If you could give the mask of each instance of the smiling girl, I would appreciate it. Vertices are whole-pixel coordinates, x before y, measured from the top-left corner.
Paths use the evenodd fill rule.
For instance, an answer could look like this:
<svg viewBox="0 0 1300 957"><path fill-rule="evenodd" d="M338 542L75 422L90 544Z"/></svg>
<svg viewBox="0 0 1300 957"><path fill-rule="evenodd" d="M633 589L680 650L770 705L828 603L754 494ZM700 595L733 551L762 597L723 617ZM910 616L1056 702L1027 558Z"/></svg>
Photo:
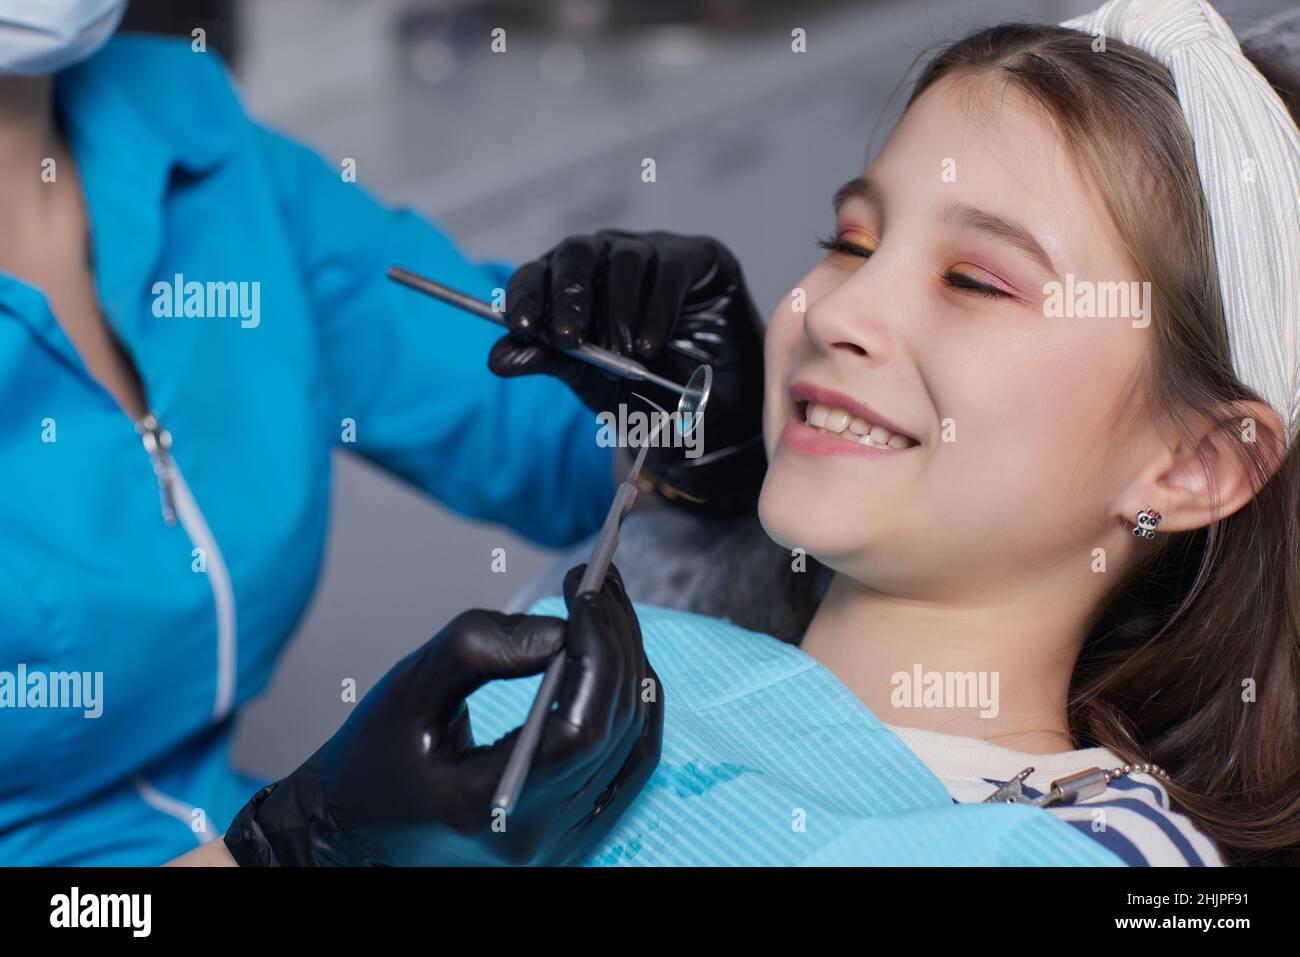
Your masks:
<svg viewBox="0 0 1300 957"><path fill-rule="evenodd" d="M770 466L759 506L763 525L778 543L804 548L836 573L800 644L880 715L896 714L903 736L964 801L989 788L979 760L1040 766L1025 782L1045 791L1051 779L1041 770L1098 763L1080 745L1102 746L1107 762L1157 764L1166 775L1129 775L1130 782L1161 789L1239 860L1299 842L1297 657L1300 628L1300 464L1294 446L1298 292L1294 245L1288 262L1254 262L1254 283L1292 272L1283 297L1231 342L1223 314L1240 292L1220 287L1213 230L1229 230L1204 199L1195 154L1215 147L1192 139L1168 70L1138 49L1071 29L1011 24L982 31L944 50L922 73L899 127L869 170L839 190L827 257L800 282L809 306L801 315L782 302L768 326L766 429ZM934 672L999 674L1003 707L992 719L972 709L898 712L890 679L918 662ZM1125 316L1051 318L1044 299L1068 279L1075 284L1151 283L1151 327ZM1272 406L1244 381L1247 340L1280 344L1290 377ZM1295 236L1295 193L1267 229ZM1159 826L1150 807L1129 806Z"/></svg>
<svg viewBox="0 0 1300 957"><path fill-rule="evenodd" d="M779 635L848 690L917 755L958 805L1039 798L1064 778L1067 799L1046 804L1072 827L1131 865L1276 862L1300 846L1300 461L1295 442L1300 395L1300 147L1294 90L1270 88L1214 10L1198 0L1117 1L1066 27L1008 24L980 31L942 50L921 73L897 129L869 167L838 190L825 255L776 308L767 324L763 435L769 464L757 511L764 532L783 548L784 580L759 577L753 529L667 513L628 525L621 560L633 598L722 616ZM829 795L842 764L818 772L780 758L758 711L726 734L755 743L747 758L801 799ZM670 783L662 768L628 816L619 847L664 838L655 787ZM677 679L689 684L695 669L739 673L771 649L754 636L729 648L730 660L687 663ZM678 646L647 625L647 648L671 696ZM814 737L837 723L790 707L779 719ZM1060 288L1094 291L1093 309L1059 310ZM1141 290L1143 302L1099 310L1116 289ZM993 708L961 694L974 686L997 689ZM670 696L664 761L679 738ZM669 556L686 546L700 556L685 569ZM791 589L792 607L774 596L781 584Z"/></svg>

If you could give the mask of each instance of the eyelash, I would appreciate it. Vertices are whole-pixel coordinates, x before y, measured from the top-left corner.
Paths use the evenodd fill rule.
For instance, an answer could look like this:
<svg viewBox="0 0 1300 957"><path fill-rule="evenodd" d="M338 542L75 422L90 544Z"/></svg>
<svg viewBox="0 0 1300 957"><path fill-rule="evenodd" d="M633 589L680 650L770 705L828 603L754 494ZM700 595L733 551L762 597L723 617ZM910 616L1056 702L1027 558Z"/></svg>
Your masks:
<svg viewBox="0 0 1300 957"><path fill-rule="evenodd" d="M950 271L945 273L943 279L952 288L994 299L1006 299L1013 298L1006 292L978 282L965 275ZM870 257L873 251L833 236L817 238L816 246L830 252L837 252L865 259Z"/></svg>

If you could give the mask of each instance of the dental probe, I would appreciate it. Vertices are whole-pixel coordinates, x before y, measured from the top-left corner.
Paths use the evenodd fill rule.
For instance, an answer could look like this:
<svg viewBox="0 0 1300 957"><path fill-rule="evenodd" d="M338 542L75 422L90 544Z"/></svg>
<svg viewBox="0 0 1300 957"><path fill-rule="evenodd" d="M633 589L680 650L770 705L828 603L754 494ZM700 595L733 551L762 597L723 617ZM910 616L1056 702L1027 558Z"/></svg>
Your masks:
<svg viewBox="0 0 1300 957"><path fill-rule="evenodd" d="M528 773L541 736L544 722L558 694L565 667L566 654L562 649L551 661L519 736L509 757L492 802L492 807L503 809L507 815L513 809ZM663 418L640 448L628 475L620 485L592 551L575 595L600 591L618 545L621 523L633 506L638 492L636 481L649 449L672 416L652 401L637 395L663 413Z"/></svg>

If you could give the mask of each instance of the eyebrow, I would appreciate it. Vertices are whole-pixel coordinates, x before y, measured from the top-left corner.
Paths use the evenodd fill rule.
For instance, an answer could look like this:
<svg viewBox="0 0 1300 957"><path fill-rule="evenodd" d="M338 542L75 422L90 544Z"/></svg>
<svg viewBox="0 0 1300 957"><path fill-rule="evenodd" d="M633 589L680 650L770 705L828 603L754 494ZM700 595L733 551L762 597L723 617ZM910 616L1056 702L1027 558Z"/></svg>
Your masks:
<svg viewBox="0 0 1300 957"><path fill-rule="evenodd" d="M1041 245L1027 229L993 214L964 203L955 202L944 207L940 214L940 221L983 232L1025 252L1049 273L1059 275L1058 271Z"/></svg>
<svg viewBox="0 0 1300 957"><path fill-rule="evenodd" d="M1023 227L989 212L962 202L951 202L940 211L939 221L983 232L1026 253L1048 272L1059 276L1059 272L1046 252L1030 231ZM853 199L860 199L883 209L883 191L876 181L865 175L859 175L836 189L832 204L834 211L837 215L845 203Z"/></svg>
<svg viewBox="0 0 1300 957"><path fill-rule="evenodd" d="M835 193L832 201L833 211L838 214L843 205L852 199L860 199L878 206L883 207L883 193L877 183L868 176L860 175L850 180L838 188Z"/></svg>

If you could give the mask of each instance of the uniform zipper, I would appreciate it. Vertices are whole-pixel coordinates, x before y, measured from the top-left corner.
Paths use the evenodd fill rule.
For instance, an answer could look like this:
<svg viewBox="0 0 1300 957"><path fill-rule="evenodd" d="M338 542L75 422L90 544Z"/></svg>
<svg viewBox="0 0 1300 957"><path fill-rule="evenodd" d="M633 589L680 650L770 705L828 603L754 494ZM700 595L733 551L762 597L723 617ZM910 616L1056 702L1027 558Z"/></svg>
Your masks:
<svg viewBox="0 0 1300 957"><path fill-rule="evenodd" d="M227 566L215 539L171 453L173 439L157 412L152 409L134 425L150 458L158 482L163 520L170 527L180 522L193 545L203 553L207 577L212 590L216 609L218 639L216 689L213 711L214 720L220 720L229 715L233 702L236 648L236 613L233 590Z"/></svg>
<svg viewBox="0 0 1300 957"><path fill-rule="evenodd" d="M141 435L143 444L150 457L159 485L163 518L168 527L176 525L175 502L172 471L173 465L170 452L173 437L163 426L156 412L151 410L136 425L137 432Z"/></svg>

